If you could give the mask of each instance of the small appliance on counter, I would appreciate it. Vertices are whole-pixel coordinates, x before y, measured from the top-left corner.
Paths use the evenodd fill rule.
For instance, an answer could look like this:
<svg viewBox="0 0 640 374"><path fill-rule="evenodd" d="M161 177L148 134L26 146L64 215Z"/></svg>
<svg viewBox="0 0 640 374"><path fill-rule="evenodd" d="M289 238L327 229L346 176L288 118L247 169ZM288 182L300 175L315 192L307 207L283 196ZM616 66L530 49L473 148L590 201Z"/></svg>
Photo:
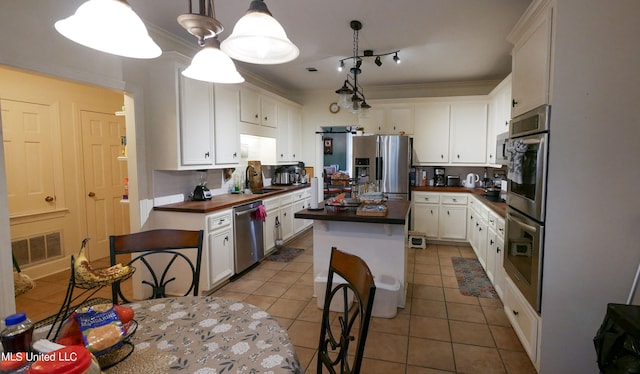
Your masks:
<svg viewBox="0 0 640 374"><path fill-rule="evenodd" d="M306 176L305 178L306 172L305 167L303 162L298 162L298 164L294 166L291 167L292 173L291 177L292 179L291 181L293 185L297 185L306 183Z"/></svg>
<svg viewBox="0 0 640 374"><path fill-rule="evenodd" d="M460 185L460 176L458 175L448 175L446 178L446 186L455 187L461 186Z"/></svg>
<svg viewBox="0 0 640 374"><path fill-rule="evenodd" d="M195 188L192 195L192 200L197 201L203 201L212 199L212 194L210 190L206 186L207 182L205 177L206 173L206 170L199 170L200 174L200 182Z"/></svg>
<svg viewBox="0 0 640 374"><path fill-rule="evenodd" d="M480 179L478 174L473 173L469 173L466 177L464 183L464 187L471 188L475 188Z"/></svg>
<svg viewBox="0 0 640 374"><path fill-rule="evenodd" d="M291 185L293 181L293 175L290 171L290 167L286 166L282 166L278 168L277 167L275 174L275 175L272 181L272 184L277 185Z"/></svg>
<svg viewBox="0 0 640 374"><path fill-rule="evenodd" d="M439 167L435 167L434 170L434 185L442 187L446 185L445 174L445 168Z"/></svg>

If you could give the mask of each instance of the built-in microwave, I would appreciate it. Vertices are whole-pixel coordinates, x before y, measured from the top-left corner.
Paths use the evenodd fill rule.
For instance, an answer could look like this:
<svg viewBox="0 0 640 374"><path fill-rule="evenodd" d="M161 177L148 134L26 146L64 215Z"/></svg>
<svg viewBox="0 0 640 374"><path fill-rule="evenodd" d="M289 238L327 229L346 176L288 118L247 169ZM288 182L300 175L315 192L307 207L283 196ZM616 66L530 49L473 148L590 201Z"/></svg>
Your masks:
<svg viewBox="0 0 640 374"><path fill-rule="evenodd" d="M504 132L504 133L497 135L496 148L496 164L501 165L507 165L508 163L507 145L508 145L509 136L508 132Z"/></svg>

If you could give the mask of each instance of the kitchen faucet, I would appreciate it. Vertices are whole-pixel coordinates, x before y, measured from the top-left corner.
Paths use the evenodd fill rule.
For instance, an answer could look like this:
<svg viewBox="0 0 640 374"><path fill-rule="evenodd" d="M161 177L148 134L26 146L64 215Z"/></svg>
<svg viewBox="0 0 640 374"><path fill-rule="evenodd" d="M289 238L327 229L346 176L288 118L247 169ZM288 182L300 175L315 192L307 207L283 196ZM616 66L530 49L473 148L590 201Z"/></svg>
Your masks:
<svg viewBox="0 0 640 374"><path fill-rule="evenodd" d="M250 186L249 171L250 168L253 169L252 177L253 175L254 177L258 175L257 171L253 165L249 165L246 167L245 174L245 189L249 189Z"/></svg>

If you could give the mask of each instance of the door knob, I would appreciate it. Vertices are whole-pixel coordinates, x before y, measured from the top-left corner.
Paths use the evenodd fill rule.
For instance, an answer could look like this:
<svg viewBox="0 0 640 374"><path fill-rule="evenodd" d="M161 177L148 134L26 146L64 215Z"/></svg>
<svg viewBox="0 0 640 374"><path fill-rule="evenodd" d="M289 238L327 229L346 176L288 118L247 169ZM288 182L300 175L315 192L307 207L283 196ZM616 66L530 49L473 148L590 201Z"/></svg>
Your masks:
<svg viewBox="0 0 640 374"><path fill-rule="evenodd" d="M46 202L51 202L55 200L55 198L51 196L46 196L45 199Z"/></svg>
<svg viewBox="0 0 640 374"><path fill-rule="evenodd" d="M88 195L90 197L95 197L95 193L93 192L89 192Z"/></svg>

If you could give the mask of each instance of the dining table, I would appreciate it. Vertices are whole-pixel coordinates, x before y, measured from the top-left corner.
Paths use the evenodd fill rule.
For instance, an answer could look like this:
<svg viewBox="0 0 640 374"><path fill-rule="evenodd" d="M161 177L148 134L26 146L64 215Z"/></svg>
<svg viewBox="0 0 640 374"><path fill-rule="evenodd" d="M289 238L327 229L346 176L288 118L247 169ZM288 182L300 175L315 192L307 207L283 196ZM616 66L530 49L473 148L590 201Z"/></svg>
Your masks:
<svg viewBox="0 0 640 374"><path fill-rule="evenodd" d="M249 303L213 296L186 296L147 300L125 304L135 311L136 328L129 338L129 346L134 346L130 355L108 368L104 369L103 373L219 373L303 373L297 355L285 329L267 312ZM117 356L117 352L109 354Z"/></svg>

